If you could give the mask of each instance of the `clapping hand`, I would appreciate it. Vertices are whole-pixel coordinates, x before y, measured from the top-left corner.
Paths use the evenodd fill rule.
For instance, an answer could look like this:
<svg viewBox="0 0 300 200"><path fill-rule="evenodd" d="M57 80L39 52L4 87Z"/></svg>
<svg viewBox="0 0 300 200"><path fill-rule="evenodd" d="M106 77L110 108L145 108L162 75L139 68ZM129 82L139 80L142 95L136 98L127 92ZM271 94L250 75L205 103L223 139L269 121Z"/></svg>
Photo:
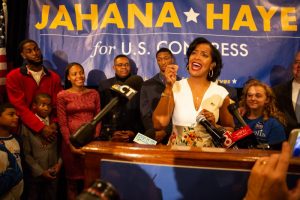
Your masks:
<svg viewBox="0 0 300 200"><path fill-rule="evenodd" d="M127 130L125 131L115 131L113 134L111 141L118 142L129 142L133 139L134 135L135 135L133 131Z"/></svg>

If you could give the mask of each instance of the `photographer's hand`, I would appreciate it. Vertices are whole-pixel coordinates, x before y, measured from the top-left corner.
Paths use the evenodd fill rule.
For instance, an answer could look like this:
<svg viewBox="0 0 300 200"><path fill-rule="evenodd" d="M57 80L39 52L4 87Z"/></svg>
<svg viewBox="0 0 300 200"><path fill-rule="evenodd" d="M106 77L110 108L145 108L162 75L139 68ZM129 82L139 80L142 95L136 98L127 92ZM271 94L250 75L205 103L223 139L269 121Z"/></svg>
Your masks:
<svg viewBox="0 0 300 200"><path fill-rule="evenodd" d="M281 154L274 154L269 157L263 157L257 160L253 168L252 168L250 176L248 182L248 188L247 193L245 199L248 200L255 200L259 199L266 200L300 200L300 180L296 186L296 187L291 190L288 189L286 181L286 177L289 163L290 155L290 147L288 143L284 142L282 146Z"/></svg>

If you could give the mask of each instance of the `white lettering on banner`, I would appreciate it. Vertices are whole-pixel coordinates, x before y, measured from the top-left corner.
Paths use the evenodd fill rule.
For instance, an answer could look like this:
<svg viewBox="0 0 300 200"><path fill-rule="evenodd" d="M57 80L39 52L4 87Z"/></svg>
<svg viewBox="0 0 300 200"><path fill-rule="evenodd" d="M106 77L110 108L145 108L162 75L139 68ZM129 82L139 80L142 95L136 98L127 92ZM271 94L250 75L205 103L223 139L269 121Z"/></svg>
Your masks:
<svg viewBox="0 0 300 200"><path fill-rule="evenodd" d="M82 4L74 4L73 10L68 10L66 5L59 5L52 8L48 5L41 5L41 19L35 24L35 28L39 30L46 29L55 29L63 27L71 31L83 30L83 22L88 21L92 30L108 28L107 26L112 25L120 29L128 28L129 29L134 29L138 27L135 25L137 20L146 28L160 28L166 25L171 25L175 28L182 28L182 23L179 18L178 14L186 15L187 18L186 23L192 21L196 23L199 13L191 18L190 12L178 12L173 2L164 2L162 7L155 6L153 2L148 2L144 5L146 6L144 13L135 3L127 4L128 16L122 16L120 11L121 5L116 3L109 3L104 13L99 14L98 9L99 5L95 4L91 4L88 12L83 14ZM222 30L227 31L231 30L236 31L246 28L252 32L261 30L265 32L270 32L275 22L271 20L279 15L280 19L280 29L283 31L289 31L296 32L298 29L297 23L296 7L280 7L280 9L276 6L269 7L268 9L262 6L240 5L237 11L237 14L233 15L237 10L232 10L233 5L227 4L217 5L221 7L221 11L215 11L216 7L215 3L208 3L206 6L206 24L205 28L210 30L221 28L215 24L221 23ZM157 16L153 16L153 8L158 9L159 15ZM260 15L255 18L255 14L257 11ZM127 17L127 26L123 23ZM75 20L71 17L74 12L75 14ZM262 21L261 27L256 26ZM55 17L50 17L50 15L54 15ZM193 10L192 6L189 11ZM99 18L102 19L99 23Z"/></svg>
<svg viewBox="0 0 300 200"><path fill-rule="evenodd" d="M150 55L150 53L147 49L147 42L140 42L136 45L134 45L130 42L126 43L122 42L120 47L112 45L102 45L102 41L98 41L93 47L92 52L90 56L92 58L98 55L124 54L125 55ZM230 56L235 57L239 56L246 57L249 53L247 49L248 45L243 43L240 44L236 43L217 43L213 42L213 44L220 52L224 56ZM183 54L185 55L188 48L188 43L184 41L168 41L162 40L164 41L159 41L156 45L157 50L161 48L161 47L165 47L169 48L174 55ZM121 48L121 52L115 52L113 51L120 50Z"/></svg>
<svg viewBox="0 0 300 200"><path fill-rule="evenodd" d="M135 55L143 55L148 54L149 56L150 52L147 52L146 47L145 48L146 43L144 42L139 42L137 45L137 50L138 48L137 52L135 51L133 51L132 43L130 42L126 45L125 41L124 43L123 41L121 44L121 54L128 55L132 54Z"/></svg>
<svg viewBox="0 0 300 200"><path fill-rule="evenodd" d="M111 46L101 45L102 41L99 41L99 43L98 41L94 47L94 50L91 56L90 56L91 58L95 56L98 51L99 56L100 55L107 55L107 54L109 55L113 53L112 50L115 50L116 48L115 46Z"/></svg>

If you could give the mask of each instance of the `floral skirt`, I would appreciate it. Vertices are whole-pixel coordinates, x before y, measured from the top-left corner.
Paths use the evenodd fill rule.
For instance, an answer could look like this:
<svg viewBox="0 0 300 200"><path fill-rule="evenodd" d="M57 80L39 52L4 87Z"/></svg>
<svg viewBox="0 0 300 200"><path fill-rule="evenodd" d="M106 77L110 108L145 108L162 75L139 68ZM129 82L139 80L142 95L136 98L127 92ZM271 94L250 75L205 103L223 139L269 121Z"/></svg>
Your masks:
<svg viewBox="0 0 300 200"><path fill-rule="evenodd" d="M175 145L186 146L205 147L214 147L211 136L206 132L203 126L199 125L197 125L193 127L187 126L181 126L173 125L173 130L168 142L168 145Z"/></svg>

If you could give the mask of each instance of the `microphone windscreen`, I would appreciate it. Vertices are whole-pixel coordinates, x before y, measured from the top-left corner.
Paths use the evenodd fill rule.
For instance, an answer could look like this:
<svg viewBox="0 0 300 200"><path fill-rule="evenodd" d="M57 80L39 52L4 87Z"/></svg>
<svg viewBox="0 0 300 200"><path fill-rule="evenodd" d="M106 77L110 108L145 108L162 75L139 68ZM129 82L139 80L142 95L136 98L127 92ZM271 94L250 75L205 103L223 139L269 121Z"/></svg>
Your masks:
<svg viewBox="0 0 300 200"><path fill-rule="evenodd" d="M247 124L244 120L242 116L240 114L238 110L238 106L235 104L229 104L227 108L231 115L239 122L241 126L247 126Z"/></svg>
<svg viewBox="0 0 300 200"><path fill-rule="evenodd" d="M135 75L133 75L129 77L124 83L124 85L127 85L137 91L141 91L140 90L142 86L143 80L141 76Z"/></svg>
<svg viewBox="0 0 300 200"><path fill-rule="evenodd" d="M229 104L228 107L227 106L229 112L234 116L235 114L234 113L238 110L238 106L237 105L233 103L234 104Z"/></svg>

